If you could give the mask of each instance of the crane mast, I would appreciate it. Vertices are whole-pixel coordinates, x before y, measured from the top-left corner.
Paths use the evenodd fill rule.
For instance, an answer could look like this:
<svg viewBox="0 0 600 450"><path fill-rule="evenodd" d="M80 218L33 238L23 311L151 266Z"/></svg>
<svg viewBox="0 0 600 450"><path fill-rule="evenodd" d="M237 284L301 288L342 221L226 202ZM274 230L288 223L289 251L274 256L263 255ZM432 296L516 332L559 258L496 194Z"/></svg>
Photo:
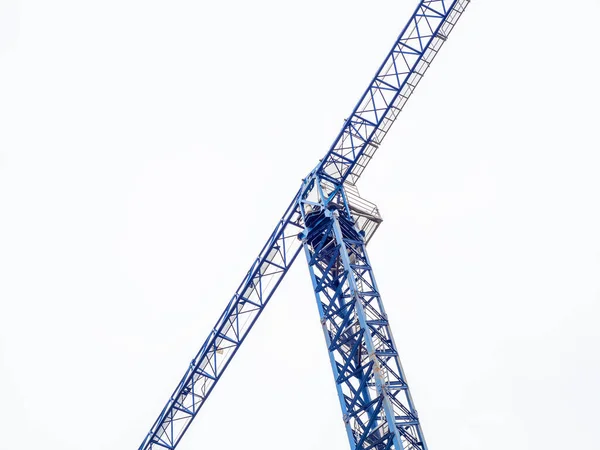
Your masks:
<svg viewBox="0 0 600 450"><path fill-rule="evenodd" d="M366 245L382 220L375 205L361 198L355 185L389 130L471 0L421 0L325 156L305 179L204 343L189 365L185 373L140 446L139 450L175 449L302 249L306 256L348 437L351 449L403 450L427 450L426 444L366 250Z"/></svg>

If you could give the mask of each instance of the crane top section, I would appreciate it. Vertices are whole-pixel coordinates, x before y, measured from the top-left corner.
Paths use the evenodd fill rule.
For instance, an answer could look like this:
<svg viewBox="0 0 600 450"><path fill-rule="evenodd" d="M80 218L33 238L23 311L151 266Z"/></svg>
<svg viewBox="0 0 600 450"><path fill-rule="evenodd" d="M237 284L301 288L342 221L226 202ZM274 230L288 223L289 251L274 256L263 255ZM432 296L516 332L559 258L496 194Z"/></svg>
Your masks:
<svg viewBox="0 0 600 450"><path fill-rule="evenodd" d="M467 6L471 0L421 0L410 20L402 31L382 64L351 114L347 119L326 155L319 163L314 171L321 177L335 184L348 182L354 186L379 147L391 126L399 114Z"/></svg>
<svg viewBox="0 0 600 450"><path fill-rule="evenodd" d="M364 242L368 241L382 220L375 205L361 198L355 185L423 75L471 0L420 0L415 12L403 30L325 156L306 178L286 210L199 351L189 365L185 373L140 446L139 450L175 449L285 276L302 248L299 236L307 227L305 219L313 212L313 208L332 203L332 207L343 205L359 230L364 233ZM379 414L369 405L358 414L371 414L365 423L375 423ZM353 270L371 270L365 257L364 264L353 264L347 257L346 266ZM409 418L406 414L397 415L392 409L387 408L388 423ZM368 444L362 439L356 444L353 435L349 435L352 450ZM402 422L397 431L405 436L410 423ZM368 441L369 448L380 447L374 442ZM376 327L384 326L382 320L376 320ZM408 448L393 444L389 449ZM348 364L357 358L347 358ZM415 441L416 449L421 444Z"/></svg>

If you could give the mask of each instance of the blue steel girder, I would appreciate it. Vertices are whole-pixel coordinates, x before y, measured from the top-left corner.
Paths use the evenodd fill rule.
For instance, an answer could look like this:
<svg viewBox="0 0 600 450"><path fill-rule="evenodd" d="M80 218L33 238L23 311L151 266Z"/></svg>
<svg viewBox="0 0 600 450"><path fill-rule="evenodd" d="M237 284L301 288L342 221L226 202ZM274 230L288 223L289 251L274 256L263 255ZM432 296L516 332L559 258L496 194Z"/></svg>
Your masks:
<svg viewBox="0 0 600 450"><path fill-rule="evenodd" d="M372 275L362 240L357 251L353 250L357 244L349 241L344 243L346 249L365 263L352 272L361 283L353 290L347 287L348 280L337 277L336 259L329 259L332 267L320 275L328 251L339 252L335 247L322 249L309 267L314 281L320 276L318 295L337 303L319 303L324 312L321 319L337 325L342 316L348 321L361 316L364 324L360 335L353 335L341 327L331 351L352 350L352 355L341 366L333 365L340 395L344 400L345 418L350 437L356 437L352 448L399 449L398 442L404 443L406 449L425 449L416 415L401 371L397 357L382 350L367 355L373 359L371 365L365 363L362 342L368 337L375 347L391 341L386 317L374 318L371 305L381 305L380 312L384 314L379 295L355 290L369 284ZM306 228L300 206L307 204L298 191L240 285L141 444L139 450L175 449L298 255L302 245L296 236ZM324 182L336 187L333 196L345 196L341 183L355 184L418 83L465 9L470 0L421 0L393 47L327 153L309 177L317 173ZM373 385L374 375L380 370L397 378L396 384L387 384L385 396L373 396L381 384ZM371 298L364 306L352 299L359 292L362 299ZM384 430L392 423L396 423L396 429ZM381 414L385 414L389 421L382 421ZM354 382L360 376L360 384Z"/></svg>
<svg viewBox="0 0 600 450"><path fill-rule="evenodd" d="M366 250L364 235L355 225L342 184L333 189L316 178L314 182L308 182L300 202L306 228L302 234L303 242L340 403L351 449L370 450L426 450L427 448L410 392Z"/></svg>
<svg viewBox="0 0 600 450"><path fill-rule="evenodd" d="M317 171L321 177L333 182L348 181L355 184L379 147L389 130L464 11L471 0L421 0L412 16L404 28L351 114L345 121L341 130L326 155L317 166Z"/></svg>
<svg viewBox="0 0 600 450"><path fill-rule="evenodd" d="M179 442L217 383L299 253L302 245L297 237L303 228L297 200L298 194L288 208L222 314L197 354L191 362L183 377L139 448L141 450L175 449Z"/></svg>

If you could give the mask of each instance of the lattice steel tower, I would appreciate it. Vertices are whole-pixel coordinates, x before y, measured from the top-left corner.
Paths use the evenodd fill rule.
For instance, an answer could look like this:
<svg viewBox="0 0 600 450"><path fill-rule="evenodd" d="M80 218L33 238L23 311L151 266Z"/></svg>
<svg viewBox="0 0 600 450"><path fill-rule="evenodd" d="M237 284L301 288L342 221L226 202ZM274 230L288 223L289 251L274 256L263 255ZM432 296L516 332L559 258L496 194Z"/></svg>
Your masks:
<svg viewBox="0 0 600 450"><path fill-rule="evenodd" d="M469 3L469 0L421 0L411 17L323 159L307 176L264 246L139 448L143 450L175 449L302 249L306 256L351 450L427 450L426 444L367 253L366 245L382 220L376 206L360 197L356 184L387 133Z"/></svg>

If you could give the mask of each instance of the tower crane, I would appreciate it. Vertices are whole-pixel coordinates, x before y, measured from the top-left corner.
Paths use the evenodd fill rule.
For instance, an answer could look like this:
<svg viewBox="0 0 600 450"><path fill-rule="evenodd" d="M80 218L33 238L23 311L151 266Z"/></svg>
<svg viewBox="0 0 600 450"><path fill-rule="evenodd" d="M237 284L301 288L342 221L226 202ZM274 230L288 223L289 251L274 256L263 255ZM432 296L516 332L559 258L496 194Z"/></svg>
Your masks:
<svg viewBox="0 0 600 450"><path fill-rule="evenodd" d="M299 254L304 249L347 434L351 450L427 450L427 446L367 252L366 247L382 220L377 207L361 197L356 185L389 130L471 0L420 0L417 7L324 157L304 179L278 223L165 405L138 450L175 449L196 417Z"/></svg>

